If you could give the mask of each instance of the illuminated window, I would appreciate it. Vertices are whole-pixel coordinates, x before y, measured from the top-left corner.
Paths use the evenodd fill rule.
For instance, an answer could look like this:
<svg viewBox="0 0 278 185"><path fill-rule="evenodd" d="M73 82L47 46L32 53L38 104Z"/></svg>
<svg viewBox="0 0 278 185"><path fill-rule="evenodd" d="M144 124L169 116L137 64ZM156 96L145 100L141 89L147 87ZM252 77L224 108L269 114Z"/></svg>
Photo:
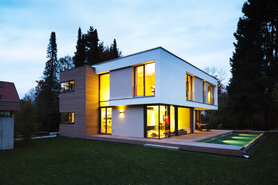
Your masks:
<svg viewBox="0 0 278 185"><path fill-rule="evenodd" d="M101 119L100 128L100 132L104 134L111 134L112 132L112 108L101 108Z"/></svg>
<svg viewBox="0 0 278 185"><path fill-rule="evenodd" d="M208 104L214 104L214 86L209 84L208 85Z"/></svg>
<svg viewBox="0 0 278 185"><path fill-rule="evenodd" d="M108 102L110 98L110 74L108 73L106 74L104 74L100 75L100 106L108 106Z"/></svg>
<svg viewBox="0 0 278 185"><path fill-rule="evenodd" d="M135 68L135 96L154 96L155 94L155 63L151 63L143 65L136 67Z"/></svg>
<svg viewBox="0 0 278 185"><path fill-rule="evenodd" d="M184 134L185 130L186 132L187 133L191 133L191 110L190 108L178 107L178 133L180 134Z"/></svg>
<svg viewBox="0 0 278 185"><path fill-rule="evenodd" d="M169 106L160 106L156 105L158 106L147 106L147 110L146 137L153 138L162 138L169 137L170 133L170 129L169 110Z"/></svg>
<svg viewBox="0 0 278 185"><path fill-rule="evenodd" d="M74 112L62 112L61 115L61 122L64 123L74 123L75 121L75 117Z"/></svg>
<svg viewBox="0 0 278 185"><path fill-rule="evenodd" d="M193 77L189 75L186 75L186 100L193 100Z"/></svg>
<svg viewBox="0 0 278 185"><path fill-rule="evenodd" d="M135 96L144 96L144 66L139 66L135 68Z"/></svg>
<svg viewBox="0 0 278 185"><path fill-rule="evenodd" d="M73 92L75 89L75 83L72 79L71 81L68 81L61 83L61 88L63 93L68 92Z"/></svg>

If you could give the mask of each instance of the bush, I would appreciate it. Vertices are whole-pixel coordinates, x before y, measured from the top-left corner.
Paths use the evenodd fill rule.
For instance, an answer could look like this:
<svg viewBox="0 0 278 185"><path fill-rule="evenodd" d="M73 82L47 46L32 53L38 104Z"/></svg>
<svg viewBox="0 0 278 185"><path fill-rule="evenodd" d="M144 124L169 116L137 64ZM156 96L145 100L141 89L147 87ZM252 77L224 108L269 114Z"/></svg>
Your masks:
<svg viewBox="0 0 278 185"><path fill-rule="evenodd" d="M36 115L36 108L34 104L32 104L31 100L21 100L20 103L20 109L15 115L15 132L16 132L20 135L22 135L25 140L26 140L30 139L32 135L35 131L37 127L36 120L37 122Z"/></svg>

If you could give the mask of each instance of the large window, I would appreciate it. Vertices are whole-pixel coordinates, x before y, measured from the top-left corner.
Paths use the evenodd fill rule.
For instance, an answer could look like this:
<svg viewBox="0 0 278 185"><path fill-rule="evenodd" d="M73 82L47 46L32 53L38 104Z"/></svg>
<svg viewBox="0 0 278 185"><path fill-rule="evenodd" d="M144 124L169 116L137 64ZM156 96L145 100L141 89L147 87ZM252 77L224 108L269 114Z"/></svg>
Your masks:
<svg viewBox="0 0 278 185"><path fill-rule="evenodd" d="M170 134L170 127L169 110L169 106L147 106L147 111L146 136L150 138L164 138L169 136Z"/></svg>
<svg viewBox="0 0 278 185"><path fill-rule="evenodd" d="M148 64L147 64L135 67L135 96L154 96L155 94L155 63L150 63Z"/></svg>
<svg viewBox="0 0 278 185"><path fill-rule="evenodd" d="M64 123L74 123L75 121L75 117L74 112L62 112L61 115L61 122Z"/></svg>
<svg viewBox="0 0 278 185"><path fill-rule="evenodd" d="M75 84L74 80L70 80L72 81L68 81L61 83L61 88L63 93L68 92L73 92L75 89Z"/></svg>
<svg viewBox="0 0 278 185"><path fill-rule="evenodd" d="M100 102L100 106L108 106L108 102L110 98L110 74L108 73L106 74L104 74L100 75L100 100L99 98Z"/></svg>
<svg viewBox="0 0 278 185"><path fill-rule="evenodd" d="M193 100L193 77L187 74L186 77L186 100Z"/></svg>
<svg viewBox="0 0 278 185"><path fill-rule="evenodd" d="M191 133L192 128L191 125L191 110L190 108L178 107L178 134L180 135L188 133Z"/></svg>
<svg viewBox="0 0 278 185"><path fill-rule="evenodd" d="M208 84L208 104L214 104L214 86L210 84Z"/></svg>

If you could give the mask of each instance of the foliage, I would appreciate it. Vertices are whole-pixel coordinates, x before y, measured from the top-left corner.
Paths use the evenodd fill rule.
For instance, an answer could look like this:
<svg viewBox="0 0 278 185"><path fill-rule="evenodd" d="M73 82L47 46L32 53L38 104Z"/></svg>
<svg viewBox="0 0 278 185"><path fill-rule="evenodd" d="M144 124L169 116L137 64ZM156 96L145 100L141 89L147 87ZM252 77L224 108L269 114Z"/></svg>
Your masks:
<svg viewBox="0 0 278 185"><path fill-rule="evenodd" d="M62 71L70 70L70 69L74 68L75 64L74 66L74 62L72 58L72 56L71 58L68 54L67 56L61 58L60 57L58 61L59 67L59 72Z"/></svg>
<svg viewBox="0 0 278 185"><path fill-rule="evenodd" d="M239 19L237 31L234 35L237 41L235 44L235 52L230 60L232 76L230 83L227 89L229 95L228 104L230 115L230 123L236 128L262 129L267 130L275 127L278 116L277 114L278 108L277 102L274 101L272 96L274 87L278 80L278 41L277 32L278 26L277 22L278 16L278 1L274 0L265 1L261 0L248 0L244 5L242 11L245 15Z"/></svg>
<svg viewBox="0 0 278 185"><path fill-rule="evenodd" d="M222 69L218 69L215 67L207 67L203 70L205 71L216 78L217 79L218 97L218 109L216 112L215 110L211 111L207 111L206 110L205 115L203 115L201 119L203 123L208 123L210 124L210 128L223 128L223 126L227 127L228 120L229 114L227 107L227 100L228 96L226 91L226 87L224 83L225 83L226 79L226 74L224 70Z"/></svg>
<svg viewBox="0 0 278 185"><path fill-rule="evenodd" d="M118 48L117 45L116 39L113 40L113 42L110 47L108 46L104 46L104 43L99 41L97 29L95 29L91 26L87 32L86 34L82 34L81 28L78 29L78 36L75 55L73 58L75 66L76 67L82 66L86 64L91 65L101 62L120 57L121 53Z"/></svg>
<svg viewBox="0 0 278 185"><path fill-rule="evenodd" d="M97 29L94 29L91 25L86 35L85 36L85 43L86 59L86 63L90 65L92 65L98 63L99 54L98 45L99 40L98 37Z"/></svg>
<svg viewBox="0 0 278 185"><path fill-rule="evenodd" d="M29 184L27 185L37 184L87 184L166 184L223 185L238 185L242 184L257 185L277 185L278 181L277 177L278 171L278 133L267 133L267 137L256 150L254 154L248 159L192 152L174 151L160 149L148 148L140 146L78 139L60 138L32 140L32 145L25 145L20 141L15 143L15 149L10 151L0 152L0 184Z"/></svg>
<svg viewBox="0 0 278 185"><path fill-rule="evenodd" d="M75 55L73 58L75 67L77 67L85 65L86 56L85 45L85 36L83 35L82 34L81 28L79 26L78 32L78 36Z"/></svg>
<svg viewBox="0 0 278 185"><path fill-rule="evenodd" d="M42 80L37 81L36 92L36 105L38 113L38 119L40 120L42 127L41 129L49 131L57 131L60 121L59 104L60 84L58 80L59 72L59 64L57 58L57 48L55 32L52 31L47 50L47 56L48 60L46 63L45 69L43 73L44 74Z"/></svg>
<svg viewBox="0 0 278 185"><path fill-rule="evenodd" d="M32 103L32 99L27 96L24 96L26 97L22 100L20 100L20 109L19 111L15 113L15 132L19 134L20 135L22 135L25 140L29 140L34 132L37 128L37 124L36 109L35 105Z"/></svg>

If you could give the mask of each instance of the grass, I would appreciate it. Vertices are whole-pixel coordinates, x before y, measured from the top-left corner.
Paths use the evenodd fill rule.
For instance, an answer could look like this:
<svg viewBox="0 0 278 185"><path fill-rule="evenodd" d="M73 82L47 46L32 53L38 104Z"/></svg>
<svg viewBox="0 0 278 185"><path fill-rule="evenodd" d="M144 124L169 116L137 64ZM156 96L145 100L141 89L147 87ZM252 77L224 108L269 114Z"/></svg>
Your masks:
<svg viewBox="0 0 278 185"><path fill-rule="evenodd" d="M110 143L87 140L64 138L57 138L33 140L29 143L20 141L15 143L15 149L8 151L0 151L0 184L65 184L172 184L192 184L196 185L201 184L218 184L222 185L227 184L256 184L260 185L264 184L271 185L278 184L278 133L269 133L264 141L257 149L251 158L247 159L188 152L172 151L142 147L140 146Z"/></svg>

